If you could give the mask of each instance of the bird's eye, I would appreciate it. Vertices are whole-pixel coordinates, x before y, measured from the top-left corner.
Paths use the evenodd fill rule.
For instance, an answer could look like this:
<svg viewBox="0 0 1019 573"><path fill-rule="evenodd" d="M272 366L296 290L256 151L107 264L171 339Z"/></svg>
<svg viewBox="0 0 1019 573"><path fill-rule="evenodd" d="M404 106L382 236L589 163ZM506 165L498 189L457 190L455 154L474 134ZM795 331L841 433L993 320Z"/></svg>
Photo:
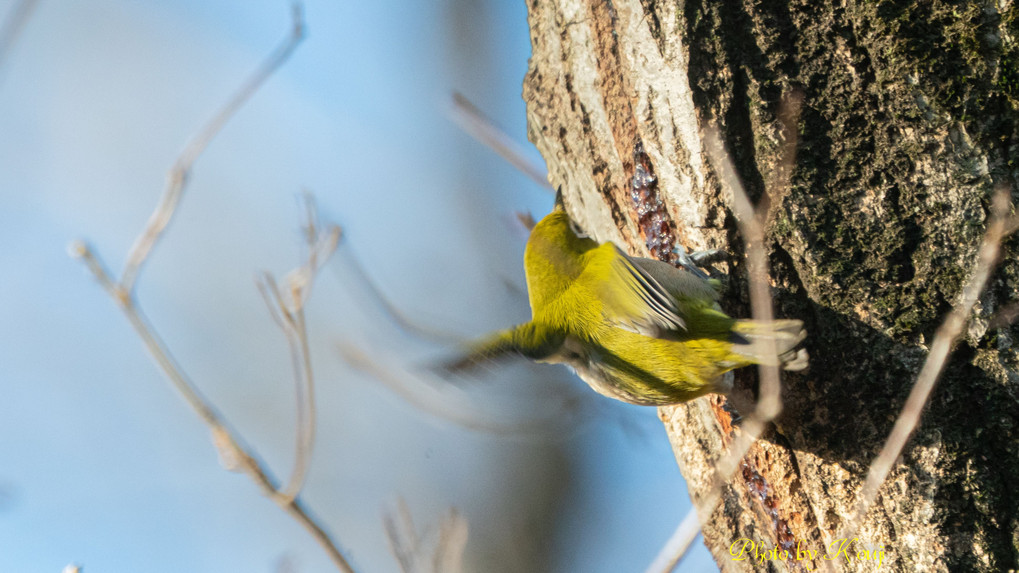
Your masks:
<svg viewBox="0 0 1019 573"><path fill-rule="evenodd" d="M588 238L588 235L582 231L579 227L574 221L570 220L569 225L571 230L577 237L582 238Z"/></svg>

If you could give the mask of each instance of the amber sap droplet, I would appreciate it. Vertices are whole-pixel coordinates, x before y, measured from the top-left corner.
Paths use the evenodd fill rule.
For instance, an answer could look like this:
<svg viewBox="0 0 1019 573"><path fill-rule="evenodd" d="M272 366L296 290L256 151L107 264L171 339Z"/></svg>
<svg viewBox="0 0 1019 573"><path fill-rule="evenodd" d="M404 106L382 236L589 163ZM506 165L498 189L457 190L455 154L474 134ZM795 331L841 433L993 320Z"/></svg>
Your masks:
<svg viewBox="0 0 1019 573"><path fill-rule="evenodd" d="M634 173L631 185L631 195L638 218L638 227L643 235L647 248L655 258L672 263L676 263L676 255L672 252L675 244L675 239L671 230L670 218L659 195L657 179L650 158L644 150L642 141L638 139L634 147Z"/></svg>

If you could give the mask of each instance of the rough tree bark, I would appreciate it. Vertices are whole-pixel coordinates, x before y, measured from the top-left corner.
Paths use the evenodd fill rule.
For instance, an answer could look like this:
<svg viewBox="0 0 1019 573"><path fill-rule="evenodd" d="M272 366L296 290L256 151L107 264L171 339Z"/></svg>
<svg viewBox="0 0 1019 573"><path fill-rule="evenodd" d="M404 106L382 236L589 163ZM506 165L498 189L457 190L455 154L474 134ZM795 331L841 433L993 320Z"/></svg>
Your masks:
<svg viewBox="0 0 1019 573"><path fill-rule="evenodd" d="M1014 0L953 3L941 1L754 2L734 0L527 0L533 53L524 85L530 136L548 163L552 184L563 189L570 212L592 236L628 246L634 253L667 257L673 243L692 249L721 247L732 257L715 268L728 276L726 306L731 315L748 315L743 249L729 205L703 152L700 131L709 121L718 125L751 198L760 197L783 142L775 114L783 93L795 87L805 94L793 183L772 199L768 240L777 315L801 318L809 325L810 372L784 376L784 413L748 455L704 531L705 542L723 569L798 569L797 563L733 561L728 553L732 541L745 538L786 549L827 547L850 512L866 471L887 436L926 354L926 344L970 272L985 225L993 182L1019 186L1019 8ZM1019 328L991 318L1019 303L1019 243L1013 236L1004 246L1003 258L925 412L922 422L863 524L849 563L840 558L838 570L876 570L873 561L855 561L855 550L882 547L889 570L1000 571L1019 568ZM714 463L733 435L732 421L717 396L659 410L694 498L706 492ZM738 375L738 384L753 385L754 372Z"/></svg>

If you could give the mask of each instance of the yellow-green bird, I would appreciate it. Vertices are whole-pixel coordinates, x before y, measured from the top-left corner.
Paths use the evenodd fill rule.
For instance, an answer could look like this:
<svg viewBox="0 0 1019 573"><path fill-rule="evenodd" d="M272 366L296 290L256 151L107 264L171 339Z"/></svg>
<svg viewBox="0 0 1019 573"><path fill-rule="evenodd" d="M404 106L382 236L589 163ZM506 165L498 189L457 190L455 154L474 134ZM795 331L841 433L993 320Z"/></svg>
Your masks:
<svg viewBox="0 0 1019 573"><path fill-rule="evenodd" d="M800 320L778 320L766 323L730 318L719 309L717 282L657 260L628 256L612 243L599 243L576 232L558 196L555 209L534 226L526 247L524 260L532 321L493 334L472 345L463 357L446 365L448 372L463 370L500 357L518 354L540 362L569 364L597 393L633 404L662 405L684 402L712 392L728 393L722 374L735 368L762 363L772 363L793 371L807 366L806 350L795 350L806 334ZM774 340L777 357L769 352L768 338Z"/></svg>

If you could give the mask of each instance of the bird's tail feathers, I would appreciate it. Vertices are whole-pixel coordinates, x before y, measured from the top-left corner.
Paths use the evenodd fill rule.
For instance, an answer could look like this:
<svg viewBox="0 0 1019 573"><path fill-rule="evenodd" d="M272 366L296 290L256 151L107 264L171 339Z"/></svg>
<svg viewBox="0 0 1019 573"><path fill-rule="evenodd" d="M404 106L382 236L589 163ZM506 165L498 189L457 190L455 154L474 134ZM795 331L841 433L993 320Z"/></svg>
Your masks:
<svg viewBox="0 0 1019 573"><path fill-rule="evenodd" d="M785 370L795 371L804 370L809 365L809 357L805 348L799 348L800 343L806 338L806 333L802 321L793 319L782 319L771 321L739 320L733 327L733 351L757 364L781 366ZM775 346L772 350L772 340Z"/></svg>

